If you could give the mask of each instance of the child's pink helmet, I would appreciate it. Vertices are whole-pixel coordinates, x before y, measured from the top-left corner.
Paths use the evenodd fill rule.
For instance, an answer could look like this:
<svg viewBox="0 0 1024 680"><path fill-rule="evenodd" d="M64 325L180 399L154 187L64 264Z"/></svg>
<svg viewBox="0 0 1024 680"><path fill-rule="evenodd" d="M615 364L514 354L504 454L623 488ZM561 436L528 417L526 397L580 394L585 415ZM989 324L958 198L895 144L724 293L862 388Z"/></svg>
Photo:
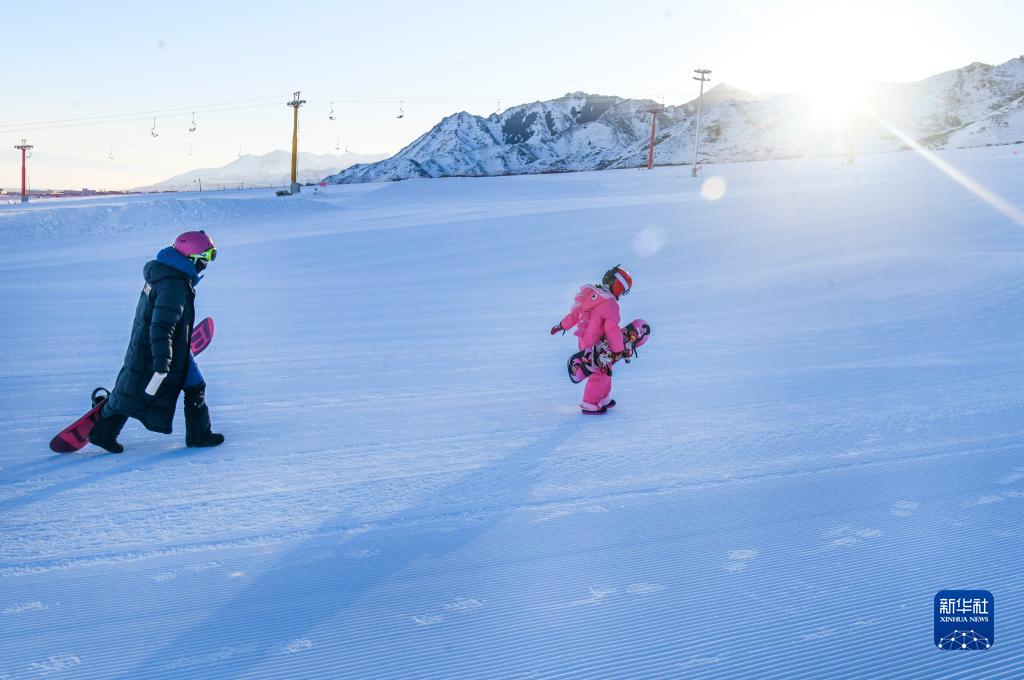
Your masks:
<svg viewBox="0 0 1024 680"><path fill-rule="evenodd" d="M213 261L216 256L216 247L213 241L203 230L198 231L191 231L183 233L176 238L173 246L177 252L191 259L201 259L207 262Z"/></svg>

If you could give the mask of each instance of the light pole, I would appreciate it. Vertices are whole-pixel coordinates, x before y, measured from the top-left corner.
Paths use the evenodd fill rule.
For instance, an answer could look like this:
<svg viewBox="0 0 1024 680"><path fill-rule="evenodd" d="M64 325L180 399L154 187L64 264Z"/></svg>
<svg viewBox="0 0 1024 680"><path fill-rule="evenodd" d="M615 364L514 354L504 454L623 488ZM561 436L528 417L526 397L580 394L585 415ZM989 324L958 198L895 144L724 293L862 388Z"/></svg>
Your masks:
<svg viewBox="0 0 1024 680"><path fill-rule="evenodd" d="M15 145L15 148L21 150L22 154L21 188L21 202L28 202L26 175L26 152L34 147L33 145L29 145L23 137L20 145Z"/></svg>
<svg viewBox="0 0 1024 680"><path fill-rule="evenodd" d="M290 192L293 194L300 192L300 186L297 181L297 175L298 117L299 107L307 101L300 99L300 92L295 91L293 100L287 103L288 106L293 107L294 113L291 166L291 181Z"/></svg>
<svg viewBox="0 0 1024 680"><path fill-rule="evenodd" d="M698 112L696 124L694 148L694 161L691 175L695 178L698 174L698 154L700 127L702 110L702 99L704 83L711 80L707 76L711 74L711 70L703 69L695 69L694 72L699 74L692 79L700 81L700 92L698 100Z"/></svg>

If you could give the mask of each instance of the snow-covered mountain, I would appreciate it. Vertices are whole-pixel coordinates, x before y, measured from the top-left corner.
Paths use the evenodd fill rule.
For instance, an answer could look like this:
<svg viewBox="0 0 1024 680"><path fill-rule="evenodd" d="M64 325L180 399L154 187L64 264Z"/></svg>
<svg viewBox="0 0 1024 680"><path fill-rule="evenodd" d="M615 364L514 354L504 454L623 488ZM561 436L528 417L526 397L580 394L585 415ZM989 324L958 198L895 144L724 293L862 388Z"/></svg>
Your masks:
<svg viewBox="0 0 1024 680"><path fill-rule="evenodd" d="M188 190L194 188L193 181L201 179L204 185L210 187L239 184L250 185L284 186L290 181L291 151L278 150L262 155L245 154L221 168L201 168L178 175L145 188L152 190ZM386 158L388 154L359 154L355 153L333 154L318 154L300 151L298 159L298 178L300 182L318 182L325 174L338 171L358 163L370 163Z"/></svg>
<svg viewBox="0 0 1024 680"><path fill-rule="evenodd" d="M760 98L722 83L705 93L701 137L701 160L717 162L781 158L895 150L906 146L893 129L934 149L1012 143L1024 139L1024 55L997 66L976 63L913 83L879 83L863 94L864 111L853 115L807 95L786 94ZM334 184L397 180L415 177L480 176L592 170L641 166L648 156L652 102L574 92L554 100L524 104L484 118L463 111L447 117L393 157L374 163L360 163L326 178ZM659 112L654 162L661 165L693 162L696 100Z"/></svg>

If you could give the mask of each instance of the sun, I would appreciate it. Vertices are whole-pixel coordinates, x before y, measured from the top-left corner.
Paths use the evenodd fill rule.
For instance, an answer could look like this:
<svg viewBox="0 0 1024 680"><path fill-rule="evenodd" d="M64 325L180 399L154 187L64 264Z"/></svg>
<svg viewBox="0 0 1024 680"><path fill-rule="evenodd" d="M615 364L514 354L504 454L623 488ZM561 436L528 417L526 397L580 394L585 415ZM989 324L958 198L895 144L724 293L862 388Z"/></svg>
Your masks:
<svg viewBox="0 0 1024 680"><path fill-rule="evenodd" d="M870 107L868 100L869 91L866 83L850 78L843 78L834 70L826 77L809 80L813 85L806 90L801 107L803 111L799 118L803 120L805 126L801 133L811 147L828 148L832 155L846 155L848 164L853 164L859 133L863 131Z"/></svg>
<svg viewBox="0 0 1024 680"><path fill-rule="evenodd" d="M814 117L826 120L838 121L851 118L863 111L867 103L868 89L866 83L852 80L821 80L807 91L808 104Z"/></svg>

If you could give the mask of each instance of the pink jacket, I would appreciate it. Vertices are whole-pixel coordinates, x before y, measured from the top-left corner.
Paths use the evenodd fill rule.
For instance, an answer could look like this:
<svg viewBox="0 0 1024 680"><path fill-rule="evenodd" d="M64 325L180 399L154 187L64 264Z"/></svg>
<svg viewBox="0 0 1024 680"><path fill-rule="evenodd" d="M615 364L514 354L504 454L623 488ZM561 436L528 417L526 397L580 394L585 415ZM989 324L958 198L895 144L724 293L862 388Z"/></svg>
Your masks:
<svg viewBox="0 0 1024 680"><path fill-rule="evenodd" d="M620 325L620 312L618 302L612 294L602 288L590 284L582 286L576 297L571 311L561 320L560 325L565 331L577 326L575 333L578 338L578 346L581 350L597 344L603 339L607 339L610 349L615 352L624 352L623 334Z"/></svg>

